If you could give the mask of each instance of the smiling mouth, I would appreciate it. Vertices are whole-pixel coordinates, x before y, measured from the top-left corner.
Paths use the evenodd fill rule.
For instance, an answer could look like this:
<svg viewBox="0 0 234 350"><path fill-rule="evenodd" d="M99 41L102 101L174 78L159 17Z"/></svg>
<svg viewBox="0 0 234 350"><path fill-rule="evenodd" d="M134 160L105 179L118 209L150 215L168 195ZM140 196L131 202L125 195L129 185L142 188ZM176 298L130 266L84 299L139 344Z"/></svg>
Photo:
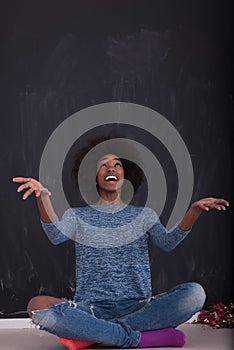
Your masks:
<svg viewBox="0 0 234 350"><path fill-rule="evenodd" d="M112 175L105 177L105 181L114 181L114 182L118 181L118 178L115 176Z"/></svg>

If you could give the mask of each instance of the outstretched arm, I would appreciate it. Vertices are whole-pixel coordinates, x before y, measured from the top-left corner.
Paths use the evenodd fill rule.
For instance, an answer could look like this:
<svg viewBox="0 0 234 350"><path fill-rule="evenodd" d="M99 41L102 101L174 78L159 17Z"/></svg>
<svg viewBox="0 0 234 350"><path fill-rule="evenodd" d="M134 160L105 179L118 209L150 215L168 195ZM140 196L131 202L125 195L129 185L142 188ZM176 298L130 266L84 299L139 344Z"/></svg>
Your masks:
<svg viewBox="0 0 234 350"><path fill-rule="evenodd" d="M205 198L200 200L193 203L190 208L180 222L178 226L181 230L185 231L189 230L196 221L200 215L203 211L208 211L211 209L221 210L225 210L229 206L229 202L224 199L209 197L211 198Z"/></svg>
<svg viewBox="0 0 234 350"><path fill-rule="evenodd" d="M20 192L25 191L22 198L25 200L31 195L34 193L36 197L37 201L38 208L41 216L42 221L46 223L51 223L55 221L57 216L53 208L50 198L51 193L50 192L47 188L43 187L41 183L38 181L32 178L20 177L15 177L14 179L13 177L13 182L19 183L22 184L18 187L17 192Z"/></svg>

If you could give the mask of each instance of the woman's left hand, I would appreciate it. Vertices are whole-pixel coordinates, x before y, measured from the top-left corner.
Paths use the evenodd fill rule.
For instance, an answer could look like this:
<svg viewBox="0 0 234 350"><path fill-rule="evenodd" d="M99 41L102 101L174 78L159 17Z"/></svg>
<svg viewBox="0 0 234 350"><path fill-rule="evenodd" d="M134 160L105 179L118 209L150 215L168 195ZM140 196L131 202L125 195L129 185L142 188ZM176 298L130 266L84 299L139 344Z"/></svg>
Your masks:
<svg viewBox="0 0 234 350"><path fill-rule="evenodd" d="M179 228L184 231L186 231L191 228L198 218L203 211L208 211L211 209L215 209L220 211L222 210L224 211L229 206L229 202L225 199L209 197L210 198L204 198L193 203L188 211L183 218L179 224Z"/></svg>
<svg viewBox="0 0 234 350"><path fill-rule="evenodd" d="M229 205L229 203L227 200L220 198L216 198L211 197L207 198L204 198L195 202L191 205L191 209L198 212L207 211L208 211L211 209L222 210L226 210Z"/></svg>

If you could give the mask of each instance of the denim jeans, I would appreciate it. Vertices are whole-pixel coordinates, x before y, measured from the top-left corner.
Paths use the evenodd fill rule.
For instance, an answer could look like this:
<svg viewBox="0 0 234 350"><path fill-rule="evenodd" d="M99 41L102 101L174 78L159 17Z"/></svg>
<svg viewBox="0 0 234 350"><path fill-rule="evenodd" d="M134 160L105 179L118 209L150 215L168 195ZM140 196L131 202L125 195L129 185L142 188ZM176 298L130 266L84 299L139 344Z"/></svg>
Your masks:
<svg viewBox="0 0 234 350"><path fill-rule="evenodd" d="M201 310L205 300L205 293L202 287L198 283L188 282L177 286L171 289L167 292L158 296L153 296L147 299L136 300L112 301L90 303L66 301L55 305L47 309L35 311L33 313L32 320L39 328L61 337L73 339L87 340L103 344L125 348L136 347L139 341L141 331L160 329L170 327L174 328L191 318L193 314Z"/></svg>

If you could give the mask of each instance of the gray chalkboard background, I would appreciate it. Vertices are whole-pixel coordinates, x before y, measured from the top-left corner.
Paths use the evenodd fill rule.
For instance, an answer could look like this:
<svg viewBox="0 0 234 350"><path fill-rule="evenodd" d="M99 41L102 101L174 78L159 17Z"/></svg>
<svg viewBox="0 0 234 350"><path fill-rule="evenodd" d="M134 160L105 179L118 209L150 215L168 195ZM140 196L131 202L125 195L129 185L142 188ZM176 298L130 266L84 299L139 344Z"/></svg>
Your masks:
<svg viewBox="0 0 234 350"><path fill-rule="evenodd" d="M60 123L75 112L96 104L117 101L130 102L149 107L166 117L180 133L191 155L195 177L192 201L205 196L223 196L232 203L228 212L203 214L185 241L171 253L166 253L150 248L154 291L159 292L183 281L196 281L202 284L207 292L206 305L220 301L227 303L233 300L232 272L233 242L233 153L232 149L233 127L233 91L232 68L233 62L232 31L232 1L135 0L98 0L1 1L0 12L0 35L1 39L0 72L1 127L0 132L1 153L0 166L1 237L0 244L0 317L24 317L27 303L33 295L46 294L71 298L74 292L74 258L73 241L54 247L47 239L40 226L39 217L34 199L23 202L11 180L13 176L21 175L38 177L41 155L48 138ZM173 163L157 140L139 129L120 127L121 132L127 138L134 138L153 150L165 169L170 193L161 219L166 224L176 193L177 180ZM64 186L73 204L70 174L64 181ZM89 135L84 135L83 139L77 141L78 145L86 142ZM111 126L98 133L106 134ZM66 162L70 164L72 156L68 156Z"/></svg>

